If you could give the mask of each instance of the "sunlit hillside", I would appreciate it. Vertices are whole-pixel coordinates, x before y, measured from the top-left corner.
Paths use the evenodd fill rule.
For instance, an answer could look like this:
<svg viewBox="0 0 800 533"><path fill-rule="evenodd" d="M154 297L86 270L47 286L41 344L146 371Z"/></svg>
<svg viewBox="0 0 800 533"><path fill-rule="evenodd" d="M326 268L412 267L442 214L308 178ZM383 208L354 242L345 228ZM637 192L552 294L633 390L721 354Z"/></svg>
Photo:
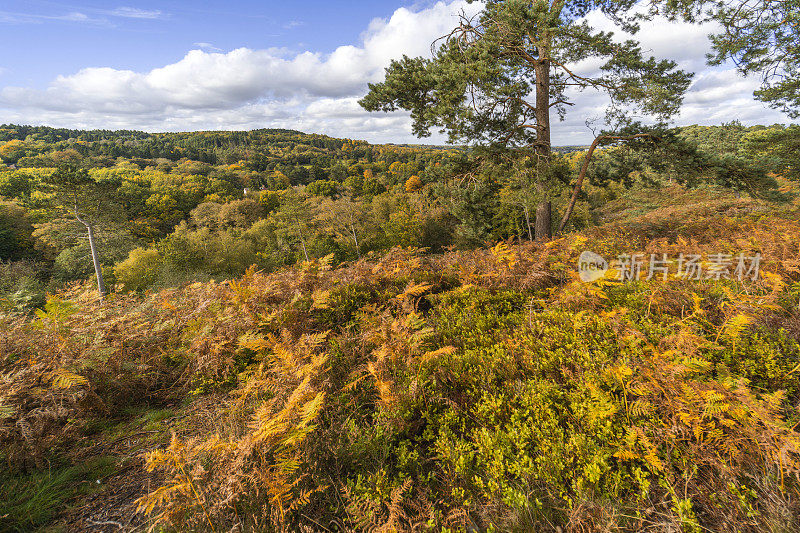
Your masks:
<svg viewBox="0 0 800 533"><path fill-rule="evenodd" d="M634 193L608 205L607 223L542 244L511 244L431 255L412 248L398 248L340 264L330 255L267 274L252 270L240 278L143 293L115 293L101 303L90 283L50 296L42 311L1 321L0 356L3 385L0 433L4 463L0 485L0 512L4 530L103 528L133 530L150 525L166 531L421 531L425 530L576 531L796 531L800 437L797 433L800 356L800 231L797 207L673 187L657 194ZM758 278L725 280L676 279L674 260L668 279L637 280L581 282L576 271L579 255L588 249L610 259L622 254L700 254L705 260L713 254L762 256Z"/></svg>

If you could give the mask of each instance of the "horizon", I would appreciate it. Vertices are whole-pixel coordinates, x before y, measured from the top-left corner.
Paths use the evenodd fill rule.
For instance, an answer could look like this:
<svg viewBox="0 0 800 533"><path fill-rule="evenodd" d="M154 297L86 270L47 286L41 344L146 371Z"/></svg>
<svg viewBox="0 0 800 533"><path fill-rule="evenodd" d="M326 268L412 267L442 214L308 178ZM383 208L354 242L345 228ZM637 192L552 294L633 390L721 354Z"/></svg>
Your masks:
<svg viewBox="0 0 800 533"><path fill-rule="evenodd" d="M450 149L469 148L469 145L457 144L437 144L422 142L372 142L365 139L338 137L324 133L303 131L289 128L280 128L260 127L244 130L195 130L173 131L152 131L129 129L118 129L96 128L88 129L50 126L41 124L10 124L0 124L0 130L11 127L64 129L89 133L105 131L111 133L129 132L136 133L143 133L151 135L185 134L208 133L244 133L260 131L294 133L302 135L318 135L338 140L347 140L367 143L374 146L388 145L403 146L411 146L423 148L433 148ZM556 150L564 148L585 148L589 146L590 142L583 144L579 143L565 144L553 144L551 149ZM700 126L705 127L724 127L726 123L705 125L701 124L688 124L677 127L681 128L688 128ZM767 124L760 124L742 125L746 127L761 127L768 128L774 126L783 126L787 123L779 123Z"/></svg>
<svg viewBox="0 0 800 533"><path fill-rule="evenodd" d="M120 133L120 132L143 133L150 135L185 134L208 133L244 133L260 131L294 133L304 135L319 135L338 140L345 140L345 137L337 137L323 133L303 131L289 128L272 128L268 127L243 130L195 130L173 131L151 131L131 129L118 129L96 128L89 129L51 126L44 124L18 124L9 123L0 125L0 130L13 127L18 128L38 128L63 129L88 133L99 132ZM465 148L469 145L449 144L437 144L421 142L388 142L374 143L364 139L348 138L348 140L359 142L365 142L371 145L389 145L440 148ZM572 147L584 147L589 145L573 144L553 145L553 149Z"/></svg>

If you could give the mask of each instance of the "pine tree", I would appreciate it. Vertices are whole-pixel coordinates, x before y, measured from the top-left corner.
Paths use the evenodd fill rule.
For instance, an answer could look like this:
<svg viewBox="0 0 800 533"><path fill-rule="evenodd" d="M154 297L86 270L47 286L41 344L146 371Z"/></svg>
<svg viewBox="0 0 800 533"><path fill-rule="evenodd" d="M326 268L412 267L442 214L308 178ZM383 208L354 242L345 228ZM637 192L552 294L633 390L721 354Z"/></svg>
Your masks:
<svg viewBox="0 0 800 533"><path fill-rule="evenodd" d="M369 111L392 111L403 109L411 112L414 134L427 137L433 127L449 134L449 142L476 145L531 155L537 159L533 177L539 191L545 191L551 154L551 109L563 118L571 101L572 89L604 91L612 100L606 117L610 122L623 123L634 112L665 119L677 113L692 75L678 69L674 61L646 57L635 40L616 41L612 33L595 30L583 18L593 10L599 10L626 32L636 33L637 23L644 15L634 13L635 0L569 0L488 0L474 18L462 13L459 25L437 42L432 59L403 57L390 63L383 82L370 85L370 92L359 103ZM596 73L585 74L575 68L577 62L596 60L602 64ZM550 232L549 218L536 224L539 239L547 237L540 232ZM549 202L545 201L537 210L540 216L549 214Z"/></svg>

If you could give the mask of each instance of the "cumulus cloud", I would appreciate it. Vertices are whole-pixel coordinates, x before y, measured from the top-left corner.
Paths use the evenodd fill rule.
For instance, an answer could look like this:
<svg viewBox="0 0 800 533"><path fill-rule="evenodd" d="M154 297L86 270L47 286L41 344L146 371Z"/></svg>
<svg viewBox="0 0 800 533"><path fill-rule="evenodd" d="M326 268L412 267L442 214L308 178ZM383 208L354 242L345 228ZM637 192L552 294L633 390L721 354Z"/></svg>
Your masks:
<svg viewBox="0 0 800 533"><path fill-rule="evenodd" d="M242 47L223 54L210 43L194 43L199 49L190 51L180 61L146 72L92 67L55 78L45 90L8 86L0 89L0 107L16 120L88 127L133 127L151 130L167 130L219 128L285 127L352 136L356 133L384 140L407 139L410 130L407 117L401 114L389 116L366 114L356 102L365 92L367 82L379 81L390 60L404 53L413 56L429 53L430 42L451 29L461 9L476 10L477 6L458 0L449 3L441 2L422 10L398 9L390 18L373 20L362 35L358 46L344 45L327 54L311 51L296 53L277 48L257 50Z"/></svg>
<svg viewBox="0 0 800 533"><path fill-rule="evenodd" d="M75 127L132 128L159 131L277 127L366 139L376 142L414 142L406 113L368 114L356 104L371 82L379 81L392 58L430 54L430 42L451 30L461 9L474 12L479 6L461 0L441 1L424 9L397 9L390 18L373 20L362 34L358 45L343 45L327 55L313 51L293 52L282 48L260 49L240 48L224 53L210 43L200 42L179 61L146 72L94 67L56 77L45 89L7 86L0 89L0 108L8 121ZM753 81L740 78L733 70L706 70L694 80L680 119L682 123L717 123L730 120L781 121L781 115L752 100ZM703 70L709 29L657 20L644 26L639 36L645 49L660 57L673 57L689 70ZM591 137L584 120L602 116L606 101L600 93L587 92L577 96L565 123L554 123L554 141L559 144L582 144ZM121 7L115 11L136 18L154 18L161 14ZM600 15L591 14L589 22L603 29L612 29ZM590 62L579 66L582 72L592 71L600 65ZM442 142L442 138L436 136L426 142Z"/></svg>

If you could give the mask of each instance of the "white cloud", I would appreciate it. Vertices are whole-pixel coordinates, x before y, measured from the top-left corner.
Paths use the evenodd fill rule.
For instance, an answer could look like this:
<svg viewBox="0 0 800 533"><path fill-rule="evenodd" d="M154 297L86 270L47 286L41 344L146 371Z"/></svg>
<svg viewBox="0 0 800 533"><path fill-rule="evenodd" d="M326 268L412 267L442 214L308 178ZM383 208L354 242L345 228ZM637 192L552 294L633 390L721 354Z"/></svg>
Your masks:
<svg viewBox="0 0 800 533"><path fill-rule="evenodd" d="M161 10L147 10L131 7L120 7L108 12L108 14L119 17L139 19L154 19L161 18L162 14Z"/></svg>
<svg viewBox="0 0 800 533"><path fill-rule="evenodd" d="M590 25L601 30L614 32L618 40L633 38L640 41L642 51L659 59L671 59L677 62L680 69L697 73L686 94L681 112L674 120L679 125L689 125L693 124L710 125L739 120L745 124L767 124L788 122L786 116L753 98L753 91L759 87L758 80L740 76L732 65L725 65L712 69L706 66L705 54L711 51L708 36L717 29L713 24L698 25L680 22L670 22L661 17L643 24L638 34L634 36L615 30L615 25L599 12L591 12L587 18ZM571 90L569 94L576 105L567 110L568 114L564 122L553 122L553 143L562 145L587 144L592 138L592 127L602 130L602 120L608 99L596 91L587 90L581 94ZM588 60L576 66L577 73L591 75L598 72L601 62L594 60ZM587 127L586 120L595 122Z"/></svg>
<svg viewBox="0 0 800 533"><path fill-rule="evenodd" d="M454 0L449 3L441 2L422 10L399 9L388 19L374 19L362 35L360 44L341 46L329 54L306 51L293 54L284 49L255 50L243 47L223 54L210 43L194 43L199 49L190 51L180 61L146 72L93 67L57 77L43 90L21 87L0 88L0 107L15 121L86 127L132 127L150 130L171 130L207 128L234 129L261 127L283 127L325 132L345 136L360 135L385 140L409 140L410 127L408 118L402 114L370 115L358 106L357 99L365 93L367 82L379 81L390 60L404 53L413 56L429 53L430 42L450 30L461 9L476 10L477 6Z"/></svg>
<svg viewBox="0 0 800 533"><path fill-rule="evenodd" d="M210 43L201 42L181 60L147 72L102 68L86 68L72 74L57 76L45 90L6 86L0 90L0 109L6 121L86 128L132 128L157 131L278 127L386 142L414 142L406 113L368 114L356 103L366 91L366 83L379 81L390 60L405 55L429 55L431 41L451 30L461 9L476 11L479 5L453 0L448 3L441 1L424 9L397 9L389 19L376 19L369 24L358 45L341 46L328 55L312 51L294 52L277 48L256 50L244 47L224 53ZM689 124L739 120L760 122L781 121L781 115L752 100L753 81L740 79L733 70L715 70L699 74L691 88L679 122ZM644 47L658 57L676 58L683 68L703 69L709 28L658 21L643 26L640 36ZM575 97L576 106L568 109L568 120L560 123L554 118L554 142L558 144L580 144L588 142L591 133L584 123L585 119L602 117L606 99L599 93L587 92ZM598 69L597 62L587 62L579 66L582 73ZM593 13L591 22L606 30L609 23ZM436 136L424 142L442 142L442 137ZM133 8L120 8L132 13L141 13Z"/></svg>
<svg viewBox="0 0 800 533"><path fill-rule="evenodd" d="M82 13L78 12L73 12L66 15L60 16L55 18L62 20L76 22L86 22L92 20L88 16Z"/></svg>
<svg viewBox="0 0 800 533"><path fill-rule="evenodd" d="M79 23L91 25L113 27L113 25L107 18L97 18L89 16L81 12L72 12L61 15L45 15L9 12L0 11L0 23L15 24L40 24L52 21L57 21Z"/></svg>
<svg viewBox="0 0 800 533"><path fill-rule="evenodd" d="M701 25L684 22L670 22L665 18L659 17L641 24L640 31L635 35L620 31L614 23L599 11L593 11L586 18L590 25L596 29L614 33L616 39L622 41L628 39L634 39L638 41L644 54L662 58L672 59L678 63L680 68L691 71L704 69L705 63L705 53L709 51L709 44L708 35L718 29L718 25L709 23Z"/></svg>
<svg viewBox="0 0 800 533"><path fill-rule="evenodd" d="M193 46L197 47L203 50L211 52L221 52L222 50L211 43L203 42L195 42L197 43L193 43Z"/></svg>

